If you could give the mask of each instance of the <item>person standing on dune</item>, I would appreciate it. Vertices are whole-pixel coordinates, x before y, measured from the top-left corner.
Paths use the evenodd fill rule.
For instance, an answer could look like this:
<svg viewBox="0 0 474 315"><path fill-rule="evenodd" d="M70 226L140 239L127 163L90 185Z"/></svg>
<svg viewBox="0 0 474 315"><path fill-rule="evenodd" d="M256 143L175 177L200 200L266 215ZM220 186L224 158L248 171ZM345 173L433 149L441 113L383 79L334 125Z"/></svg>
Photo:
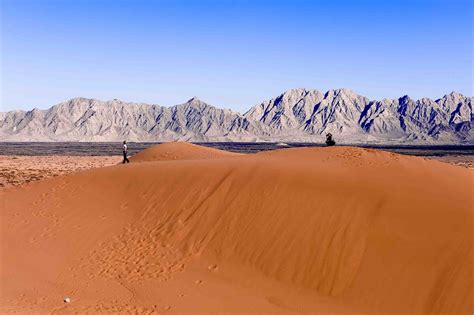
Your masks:
<svg viewBox="0 0 474 315"><path fill-rule="evenodd" d="M123 141L123 164L128 163L130 162L127 157L128 149L126 142L127 141Z"/></svg>

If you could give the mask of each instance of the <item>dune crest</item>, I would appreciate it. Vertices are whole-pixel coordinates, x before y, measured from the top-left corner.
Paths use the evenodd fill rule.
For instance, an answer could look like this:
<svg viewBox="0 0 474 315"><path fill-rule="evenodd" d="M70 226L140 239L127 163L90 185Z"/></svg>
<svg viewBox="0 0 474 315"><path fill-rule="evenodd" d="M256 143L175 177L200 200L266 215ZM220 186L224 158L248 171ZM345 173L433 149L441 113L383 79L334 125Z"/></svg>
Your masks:
<svg viewBox="0 0 474 315"><path fill-rule="evenodd" d="M130 160L134 162L147 162L154 161L177 160L189 160L210 159L235 156L239 156L240 154L216 149L197 145L187 142L177 141L175 142L170 142L154 145L134 155Z"/></svg>
<svg viewBox="0 0 474 315"><path fill-rule="evenodd" d="M284 149L234 158L235 154L224 154L220 151L182 143L154 146L153 153L143 152L143 161L158 157L155 162L130 164L97 169L22 186L2 195L0 214L5 227L2 231L2 311L23 309L48 312L57 307L56 295L67 294L73 296L72 302L60 310L83 311L161 313L204 314L212 312L289 314L302 313L431 313L472 314L472 204L471 195L472 173L465 169L433 161L379 151L347 147ZM161 160L162 152L172 152Z"/></svg>

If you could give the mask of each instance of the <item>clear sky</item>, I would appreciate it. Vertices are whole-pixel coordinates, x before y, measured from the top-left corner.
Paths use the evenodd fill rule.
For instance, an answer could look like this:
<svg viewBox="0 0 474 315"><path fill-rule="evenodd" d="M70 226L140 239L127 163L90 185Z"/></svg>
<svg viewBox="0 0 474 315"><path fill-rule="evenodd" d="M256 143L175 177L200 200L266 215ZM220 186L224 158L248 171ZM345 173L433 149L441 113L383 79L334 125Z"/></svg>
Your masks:
<svg viewBox="0 0 474 315"><path fill-rule="evenodd" d="M437 98L454 90L472 97L473 93L473 28L472 21L473 9L471 0L307 0L268 1L256 0L217 1L141 0L1 0L1 110L44 108L77 96L108 100L116 98L127 101L144 102L168 106L182 103L195 95L212 105L243 111L290 88L304 87L322 90L346 87L372 99L394 98L407 94L414 98L428 97Z"/></svg>

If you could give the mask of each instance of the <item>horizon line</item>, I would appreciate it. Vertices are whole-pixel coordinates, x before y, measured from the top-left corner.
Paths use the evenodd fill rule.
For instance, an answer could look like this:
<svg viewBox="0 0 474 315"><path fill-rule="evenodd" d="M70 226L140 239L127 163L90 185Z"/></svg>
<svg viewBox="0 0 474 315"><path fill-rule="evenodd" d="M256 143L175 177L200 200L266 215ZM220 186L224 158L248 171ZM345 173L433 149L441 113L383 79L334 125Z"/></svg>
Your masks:
<svg viewBox="0 0 474 315"><path fill-rule="evenodd" d="M381 99L372 99L364 95L360 94L349 88L342 88L330 89L324 92L318 89L304 88L291 88L286 90L274 97L265 99L251 106L242 113L244 114L254 107L268 101L274 100L279 97L291 91L297 90L314 91L320 92L325 98L329 92L348 91L360 96L368 99L370 103L375 102L380 102L385 100L389 100L391 101L407 97L416 102L426 99L436 102L445 97L452 94L460 94L462 97L473 98L474 96L470 96L454 90L445 94L438 98L423 97L416 99L414 99L407 94L401 96L396 98L389 98L385 97ZM5 113L17 111L22 112L27 112L35 110L47 110L55 106L78 99L93 100L104 102L108 102L117 101L123 103L134 105L141 105L157 106L169 108L189 103L194 100L197 100L206 104L207 105L222 109L226 109L243 114L239 111L231 108L222 108L204 101L199 96L194 96L190 98L185 102L171 105L161 105L157 103L138 102L136 101L128 101L116 98L106 100L98 98L80 96L76 96L65 100L55 104L50 105L46 108L43 109L36 107L29 109L13 109L5 111L1 111L0 113Z"/></svg>

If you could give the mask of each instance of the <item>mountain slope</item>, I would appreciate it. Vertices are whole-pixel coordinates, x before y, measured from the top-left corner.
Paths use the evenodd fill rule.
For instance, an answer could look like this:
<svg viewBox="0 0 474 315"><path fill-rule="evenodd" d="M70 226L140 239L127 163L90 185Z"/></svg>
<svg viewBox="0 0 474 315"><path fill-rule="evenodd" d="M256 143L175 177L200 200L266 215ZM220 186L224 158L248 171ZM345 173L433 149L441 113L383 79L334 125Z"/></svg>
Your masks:
<svg viewBox="0 0 474 315"><path fill-rule="evenodd" d="M256 105L243 115L227 109L219 109L194 97L185 103L171 107L123 102L118 100L106 101L82 98L75 98L45 110L15 111L0 114L0 136L3 141L120 141L124 139L131 141L160 141L183 140L200 142L213 141L299 141L322 142L326 133L331 132L339 143L432 143L447 144L474 143L471 127L473 119L472 108L473 98L453 92L437 100L425 98L415 101L406 96L393 100L372 101L348 89L336 89L323 93L317 90L293 89L285 92L279 96Z"/></svg>
<svg viewBox="0 0 474 315"><path fill-rule="evenodd" d="M54 106L46 110L35 109L27 112L18 111L5 113L0 122L0 134L3 139L9 141L119 141L125 139L132 141L167 141L180 139L198 141L207 141L211 140L228 141L237 139L254 140L252 130L256 129L245 117L229 110L218 109L194 98L183 104L174 106L170 108L155 105L128 103L116 100L106 102L92 99L80 98L75 98L68 101Z"/></svg>
<svg viewBox="0 0 474 315"><path fill-rule="evenodd" d="M316 90L297 89L287 91L278 97L255 106L246 113L246 117L259 121L283 134L290 132L299 137L307 139L309 134L320 139L328 132L332 133L340 142L374 142L385 143L410 141L416 143L460 143L473 141L473 136L471 131L472 113L472 99L454 92L435 101L427 98L415 101L406 96L393 100L372 101L347 89L330 90L324 94Z"/></svg>

